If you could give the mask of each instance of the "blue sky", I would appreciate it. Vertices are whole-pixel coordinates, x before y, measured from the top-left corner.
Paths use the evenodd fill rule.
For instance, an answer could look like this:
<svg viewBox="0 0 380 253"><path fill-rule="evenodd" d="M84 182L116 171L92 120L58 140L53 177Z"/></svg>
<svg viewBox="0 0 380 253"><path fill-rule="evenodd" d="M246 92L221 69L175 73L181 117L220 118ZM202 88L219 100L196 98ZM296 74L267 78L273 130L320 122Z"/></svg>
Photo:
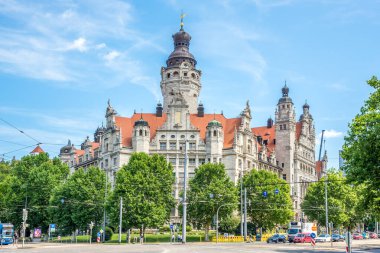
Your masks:
<svg viewBox="0 0 380 253"><path fill-rule="evenodd" d="M41 146L53 156L58 155L60 146L50 144L66 144L68 139L78 145L103 122L108 98L120 115L129 116L135 111L154 112L157 101L162 99L159 86L160 70L173 48L171 35L179 30L179 16L182 9L187 15L185 19L185 30L192 35L191 51L195 56L203 73L201 99L208 113L223 111L227 117L235 117L240 113L249 98L253 113L252 126L265 125L268 117L273 116L276 104L281 95L281 88L286 80L299 117L305 98L310 106L318 136L322 129L326 129L326 146L330 159L330 166L338 166L338 151L342 146L348 123L358 112L371 91L365 82L373 75L380 76L380 50L379 44L380 12L380 1L332 0L205 0L189 1L182 0L120 1L115 0L99 1L60 1L0 0L0 82L1 86L0 117L45 144ZM36 143L0 120L0 152L6 160L14 156L21 157L33 149L25 147ZM18 152L7 152L24 148Z"/></svg>

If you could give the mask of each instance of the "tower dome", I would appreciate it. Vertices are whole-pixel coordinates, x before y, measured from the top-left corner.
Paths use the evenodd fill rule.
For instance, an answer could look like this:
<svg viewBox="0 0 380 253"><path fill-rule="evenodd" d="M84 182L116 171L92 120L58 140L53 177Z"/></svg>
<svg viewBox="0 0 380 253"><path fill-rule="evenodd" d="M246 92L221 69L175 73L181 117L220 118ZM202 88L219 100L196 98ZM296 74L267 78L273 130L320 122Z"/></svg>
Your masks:
<svg viewBox="0 0 380 253"><path fill-rule="evenodd" d="M149 126L148 122L143 119L142 114L141 117L139 120L135 121L134 126L134 127L141 126Z"/></svg>
<svg viewBox="0 0 380 253"><path fill-rule="evenodd" d="M218 121L214 119L215 120L210 121L207 126L208 127L214 127L214 126L218 127L222 127L222 124Z"/></svg>
<svg viewBox="0 0 380 253"><path fill-rule="evenodd" d="M304 109L309 109L310 107L307 102L306 100L305 103L303 106Z"/></svg>

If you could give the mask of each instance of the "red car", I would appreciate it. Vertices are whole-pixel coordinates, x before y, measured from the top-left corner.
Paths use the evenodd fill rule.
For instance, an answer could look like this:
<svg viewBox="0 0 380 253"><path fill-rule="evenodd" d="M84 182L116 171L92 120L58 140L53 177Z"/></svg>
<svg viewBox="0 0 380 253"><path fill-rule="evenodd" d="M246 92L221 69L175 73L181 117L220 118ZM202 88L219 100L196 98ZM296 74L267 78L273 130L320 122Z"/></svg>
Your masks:
<svg viewBox="0 0 380 253"><path fill-rule="evenodd" d="M374 239L378 239L378 235L376 233L372 232L369 233L369 238Z"/></svg>
<svg viewBox="0 0 380 253"><path fill-rule="evenodd" d="M356 240L362 240L363 238L364 237L360 234L359 233L355 233L354 235L353 233L353 239Z"/></svg>
<svg viewBox="0 0 380 253"><path fill-rule="evenodd" d="M293 242L296 243L310 243L312 239L309 233L299 233L294 237Z"/></svg>

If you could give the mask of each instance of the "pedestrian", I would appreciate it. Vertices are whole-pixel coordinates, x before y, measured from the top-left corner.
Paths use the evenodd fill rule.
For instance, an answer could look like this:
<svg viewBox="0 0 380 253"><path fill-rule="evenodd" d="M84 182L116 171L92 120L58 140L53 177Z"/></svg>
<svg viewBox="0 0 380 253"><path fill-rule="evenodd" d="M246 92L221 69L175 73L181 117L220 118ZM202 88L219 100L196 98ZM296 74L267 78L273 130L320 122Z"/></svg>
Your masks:
<svg viewBox="0 0 380 253"><path fill-rule="evenodd" d="M13 239L13 246L17 245L16 246L17 248L18 242L18 236L17 232L14 232Z"/></svg>
<svg viewBox="0 0 380 253"><path fill-rule="evenodd" d="M174 234L172 234L171 239L172 242L175 242L175 238Z"/></svg>
<svg viewBox="0 0 380 253"><path fill-rule="evenodd" d="M140 234L140 244L143 244L144 238L143 234Z"/></svg>

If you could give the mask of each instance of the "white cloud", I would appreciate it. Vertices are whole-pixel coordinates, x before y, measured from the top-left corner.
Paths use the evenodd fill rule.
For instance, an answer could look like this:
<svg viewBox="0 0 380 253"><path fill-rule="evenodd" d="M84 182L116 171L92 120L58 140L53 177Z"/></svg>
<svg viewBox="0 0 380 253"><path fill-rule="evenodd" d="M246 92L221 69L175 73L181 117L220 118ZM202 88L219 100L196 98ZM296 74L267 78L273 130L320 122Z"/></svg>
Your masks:
<svg viewBox="0 0 380 253"><path fill-rule="evenodd" d="M77 50L81 52L84 52L88 50L86 43L87 45L87 43L85 38L81 37L75 40L68 46L68 50Z"/></svg>
<svg viewBox="0 0 380 253"><path fill-rule="evenodd" d="M344 134L343 132L337 131L333 129L329 130L325 130L324 134L324 138L328 139L333 138L338 138L343 136ZM320 132L319 137L321 137L321 133Z"/></svg>
<svg viewBox="0 0 380 253"><path fill-rule="evenodd" d="M335 82L328 86L331 89L338 91L350 91L351 89L346 85L340 82Z"/></svg>
<svg viewBox="0 0 380 253"><path fill-rule="evenodd" d="M86 2L74 3L70 1L60 1L53 4L31 4L27 1L14 0L10 1L0 1L0 15L7 18L10 22L0 24L0 33L3 37L0 41L0 71L24 77L43 80L49 80L48 84L77 89L86 89L90 86L98 85L98 89L106 89L124 84L145 86L149 92L153 90L144 82L132 81L128 79L132 74L134 80L153 80L149 73L145 73L148 66L134 57L141 49L146 52L150 50L162 52L162 48L156 44L154 37L143 34L130 25L133 20L134 11L130 3L118 0L109 0L105 2ZM114 62L120 57L121 51L129 51L127 63L133 62L134 73L124 74L128 69L107 65L105 68L105 62ZM125 65L125 60L113 64ZM82 52L87 54L75 54L75 52ZM107 55L103 50L109 51Z"/></svg>
<svg viewBox="0 0 380 253"><path fill-rule="evenodd" d="M113 60L119 56L120 56L120 53L118 51L114 50L110 52L105 55L104 57L107 61L111 61Z"/></svg>

